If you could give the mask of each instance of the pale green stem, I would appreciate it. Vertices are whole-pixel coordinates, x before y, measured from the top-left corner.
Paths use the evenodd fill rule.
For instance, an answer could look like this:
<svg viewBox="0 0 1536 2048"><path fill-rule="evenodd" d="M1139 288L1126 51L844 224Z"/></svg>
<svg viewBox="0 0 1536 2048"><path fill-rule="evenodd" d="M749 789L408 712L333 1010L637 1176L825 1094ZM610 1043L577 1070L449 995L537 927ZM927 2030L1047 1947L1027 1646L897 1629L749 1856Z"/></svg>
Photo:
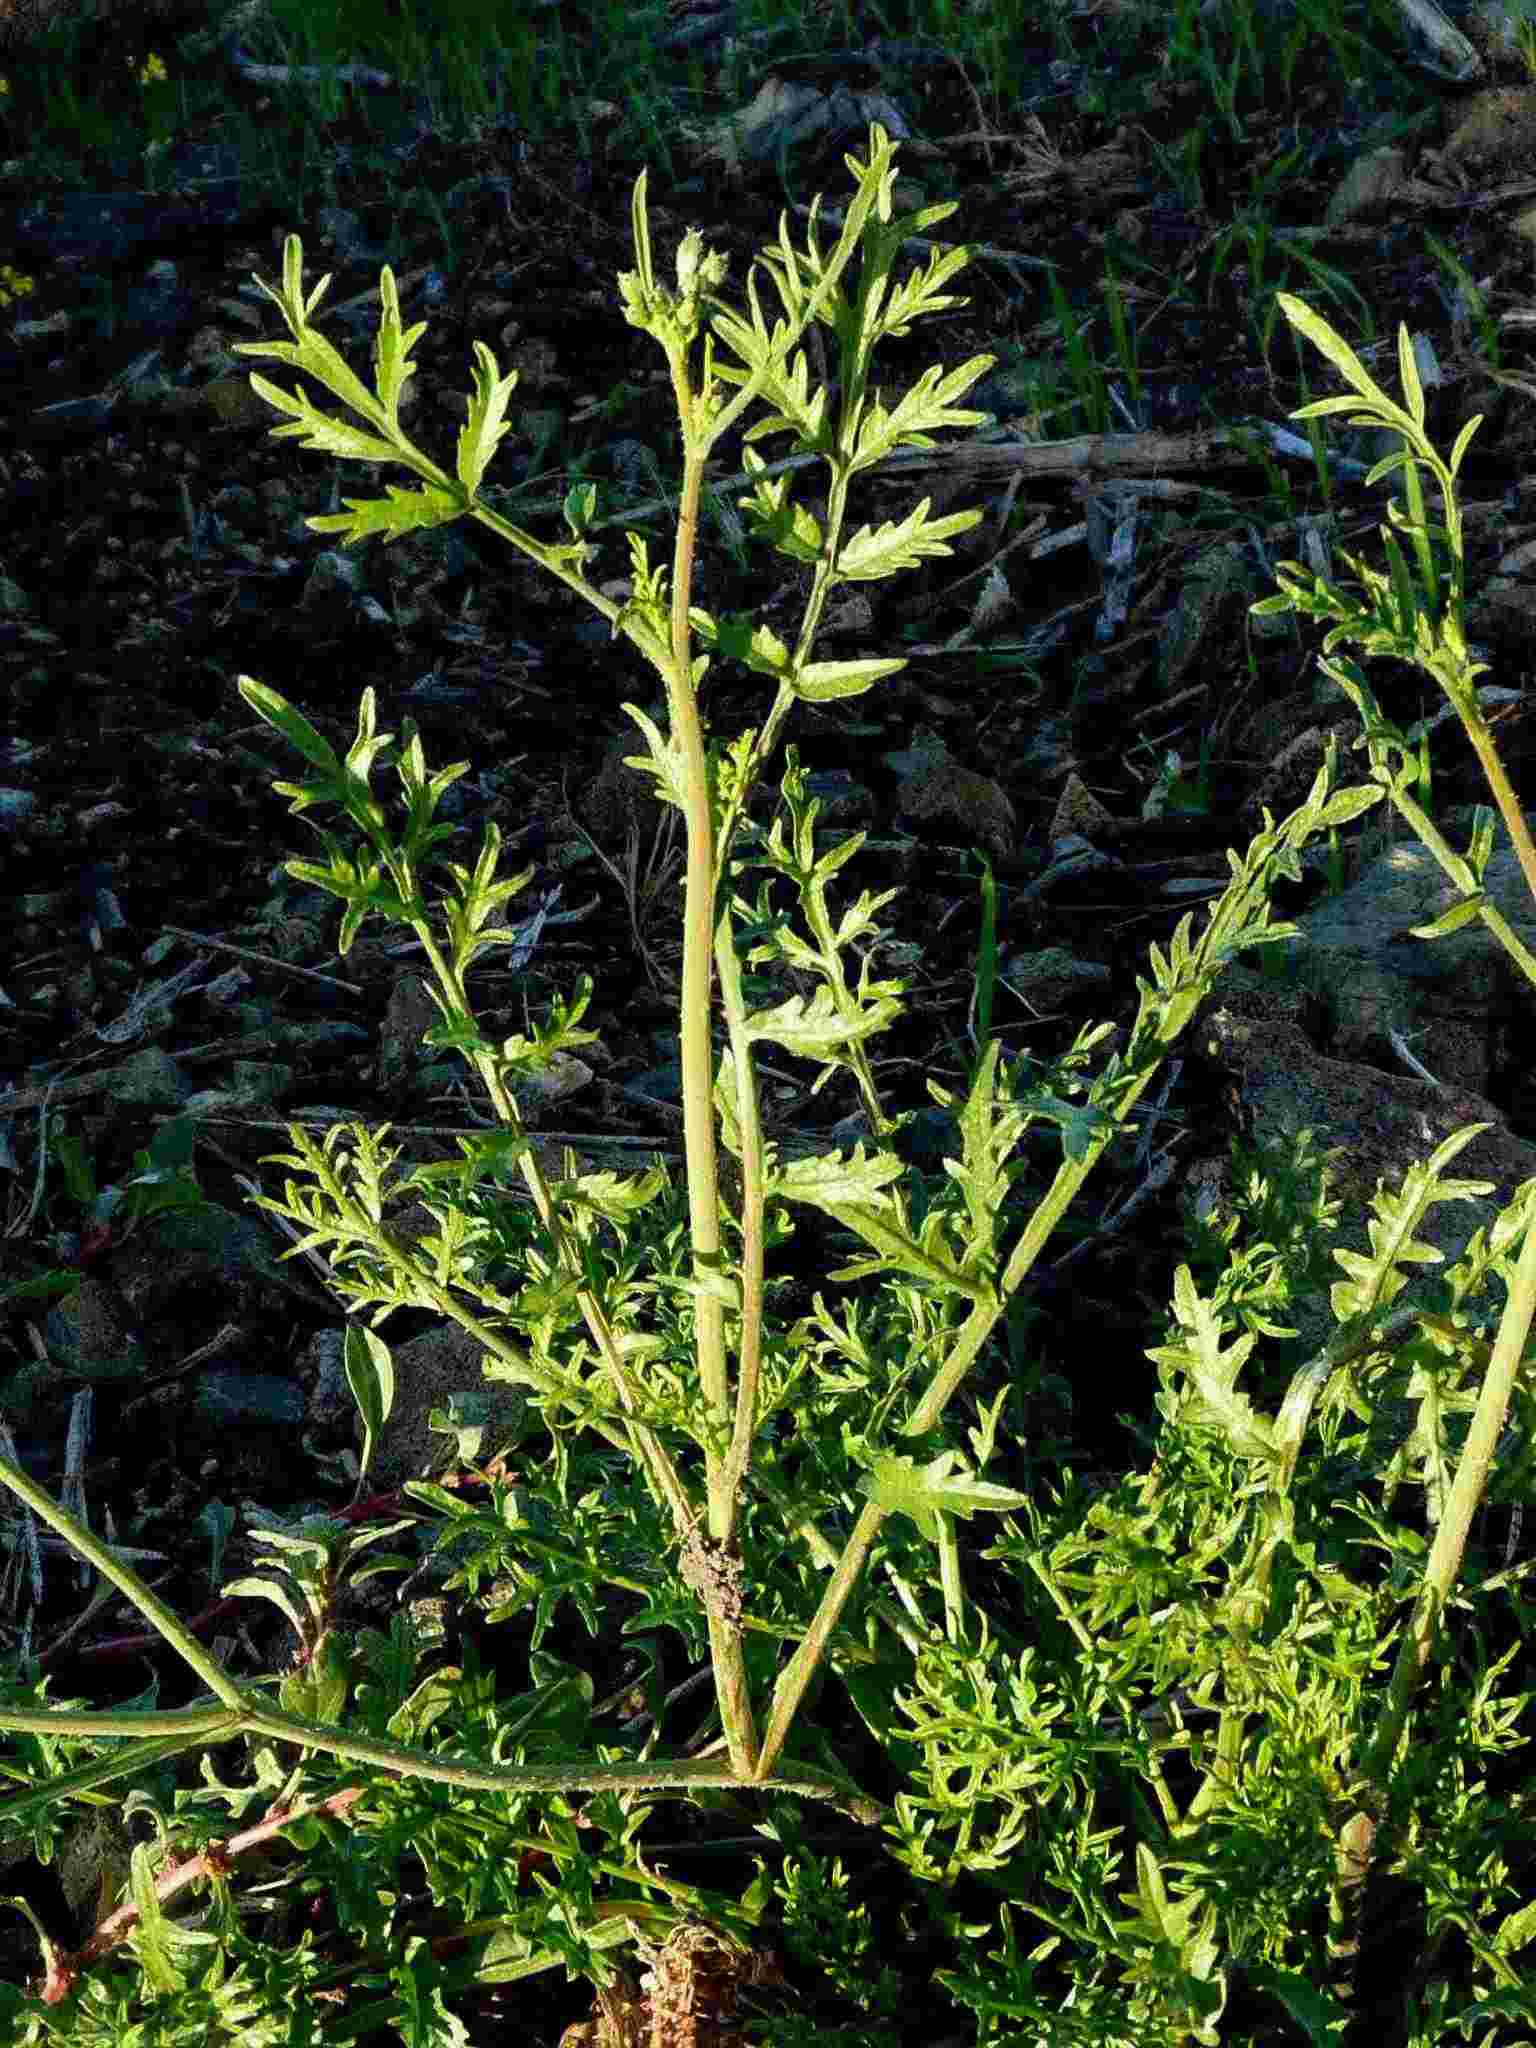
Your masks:
<svg viewBox="0 0 1536 2048"><path fill-rule="evenodd" d="M1458 697L1457 704L1470 740L1496 801L1532 896L1536 902L1536 847L1518 799L1478 706L1475 720ZM1536 983L1536 964L1523 946L1518 946L1518 956L1529 979ZM1504 940L1508 948L1513 937Z"/></svg>
<svg viewBox="0 0 1536 2048"><path fill-rule="evenodd" d="M937 1545L940 1564L941 1586L945 1610L946 1636L951 1643L959 1642L964 1632L965 1600L961 1575L955 1517L940 1511L936 1518L939 1526Z"/></svg>
<svg viewBox="0 0 1536 2048"><path fill-rule="evenodd" d="M692 682L687 600L704 460L689 450L685 457L683 497L679 515L674 592L672 670L669 681L672 736L679 754L688 843L679 1033L685 1152L695 1279L719 1282L720 1206L713 1098L712 1002L715 875L714 838L709 771L702 724ZM723 1430L728 1420L728 1391L724 1341L724 1307L718 1295L703 1286L693 1299L700 1382L711 1420ZM724 1519L715 1464L711 1466L710 1527L716 1541Z"/></svg>
<svg viewBox="0 0 1536 2048"><path fill-rule="evenodd" d="M1083 1624L1065 1593L1057 1583L1046 1562L1038 1553L1031 1553L1026 1561L1046 1590L1064 1621L1078 1641L1087 1658L1091 1659L1096 1655L1098 1647L1091 1633ZM1165 1822L1172 1831L1180 1825L1178 1806L1168 1785L1159 1760L1154 1752L1147 1767ZM1111 1695L1118 1705L1128 1733L1133 1725L1135 1709L1131 1700L1123 1691L1115 1690Z"/></svg>
<svg viewBox="0 0 1536 2048"><path fill-rule="evenodd" d="M61 1507L17 1465L0 1456L0 1481L134 1603L150 1624L227 1708L243 1715L248 1705L245 1693L161 1599L89 1529ZM174 1720L152 1730L156 1733L185 1731L188 1723ZM214 1709L193 1710L211 1715Z"/></svg>
<svg viewBox="0 0 1536 2048"><path fill-rule="evenodd" d="M669 1507L679 1541L691 1523L692 1511L684 1485L665 1447L650 1426L631 1422L626 1433L605 1432L641 1464L649 1476L655 1496ZM538 1159L530 1146L520 1155L519 1167L558 1263L568 1272L580 1275L580 1260L571 1247ZM625 1369L603 1306L590 1288L579 1288L576 1299L623 1408L633 1414L638 1396ZM462 977L445 959L427 922L411 921L445 996L464 1014L471 1014ZM511 1130L522 1131L522 1119L493 1056L477 1052L472 1058L498 1117Z"/></svg>
<svg viewBox="0 0 1536 2048"><path fill-rule="evenodd" d="M846 1603L851 1596L887 1510L872 1501L865 1502L808 1630L778 1678L759 1756L759 1771L770 1772L783 1748L807 1688Z"/></svg>
<svg viewBox="0 0 1536 2048"><path fill-rule="evenodd" d="M734 1427L724 1466L723 1484L727 1506L727 1542L733 1541L742 1485L748 1469L757 1428L764 1303L764 1191L766 1171L758 1094L730 912L721 913L715 949L724 1015L732 1049L741 1162L740 1334Z"/></svg>
<svg viewBox="0 0 1536 2048"><path fill-rule="evenodd" d="M1424 1580L1402 1642L1381 1719L1365 1754L1362 1769L1366 1779L1384 1785L1405 1728L1411 1700L1434 1645L1443 1613L1456 1585L1473 1516L1481 1503L1536 1309L1536 1219L1527 1225L1524 1244L1458 1467L1425 1567Z"/></svg>
<svg viewBox="0 0 1536 2048"><path fill-rule="evenodd" d="M1473 689L1463 676L1467 658L1461 619L1461 590L1464 572L1461 510L1452 473L1426 439L1416 431L1406 436L1436 477L1440 489L1452 562L1452 585L1448 618L1441 632L1438 652L1457 673L1453 676L1431 668L1460 717L1514 846L1532 898L1536 902L1536 846ZM1437 580L1429 538L1425 528L1425 505L1415 463L1408 463L1405 474L1411 520L1418 529L1415 538L1426 593L1434 593ZM1522 961L1525 971L1535 981L1536 974Z"/></svg>
<svg viewBox="0 0 1536 2048"><path fill-rule="evenodd" d="M8 1707L0 1711L0 1725L12 1730L41 1734L74 1733L131 1737L165 1736L177 1739L137 1751L131 1768L138 1770L147 1758L220 1742L239 1731L243 1724L242 1708L201 1706L175 1710L126 1711L116 1715L58 1708L28 1709ZM62 1780L50 1782L49 1793L64 1789ZM0 1480L9 1483L9 1472L0 1471ZM106 1760L114 1767L120 1758Z"/></svg>
<svg viewBox="0 0 1536 2048"><path fill-rule="evenodd" d="M682 351L668 350L684 440L684 472L674 555L671 656L668 683L671 736L679 759L687 841L679 1042L686 1167L696 1290L693 1297L695 1341L700 1390L711 1426L704 1441L710 1542L727 1555L733 1554L735 1511L729 1462L715 1446L715 1430L723 1437L730 1420L730 1389L726 1358L724 1304L714 1289L723 1280L712 1035L716 867L713 797L704 731L695 689L689 616L692 568L709 434L697 432L696 408ZM717 1700L734 1770L751 1778L757 1765L757 1735L739 1623L706 1601Z"/></svg>
<svg viewBox="0 0 1536 2048"><path fill-rule="evenodd" d="M934 1427L952 1395L971 1368L1012 1294L1016 1291L1115 1132L1107 1129L1088 1145L1079 1161L1065 1160L1020 1237L994 1296L976 1303L956 1337L949 1354L903 1428L905 1434L922 1435ZM857 1582L886 1511L871 1501L863 1509L803 1640L778 1678L758 1766L770 1770L783 1748L807 1688L844 1607ZM1155 1061L1127 1086L1115 1120L1115 1129L1120 1128L1157 1070Z"/></svg>
<svg viewBox="0 0 1536 2048"><path fill-rule="evenodd" d="M1226 1708L1219 1718L1216 1740L1199 1788L1190 1803L1185 1826L1192 1827L1212 1807L1230 1797L1237 1780L1239 1760L1248 1717L1244 1711Z"/></svg>

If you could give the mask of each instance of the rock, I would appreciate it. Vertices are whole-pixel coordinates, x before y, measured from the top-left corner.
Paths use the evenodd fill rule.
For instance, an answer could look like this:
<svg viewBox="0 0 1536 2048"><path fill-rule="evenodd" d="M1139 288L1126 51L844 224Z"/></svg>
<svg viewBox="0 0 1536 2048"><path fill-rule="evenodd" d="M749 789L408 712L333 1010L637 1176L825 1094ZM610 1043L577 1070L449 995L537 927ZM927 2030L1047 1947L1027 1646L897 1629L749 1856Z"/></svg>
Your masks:
<svg viewBox="0 0 1536 2048"><path fill-rule="evenodd" d="M248 1433L255 1428L296 1430L304 1420L304 1399L301 1391L291 1379L275 1374L245 1370L223 1364L200 1374L194 1384L191 1413L192 1421L211 1442L230 1431Z"/></svg>
<svg viewBox="0 0 1536 2048"><path fill-rule="evenodd" d="M806 775L806 794L819 804L817 828L835 827L853 829L869 826L874 820L876 809L873 793L844 769L812 771Z"/></svg>
<svg viewBox="0 0 1536 2048"><path fill-rule="evenodd" d="M1034 1010L1041 1014L1055 1014L1077 1005L1094 1002L1106 994L1113 978L1107 965L1079 959L1064 948L1055 945L1040 951L1010 955L1004 960L1004 977Z"/></svg>
<svg viewBox="0 0 1536 2048"><path fill-rule="evenodd" d="M215 1295L226 1317L259 1312L272 1282L291 1288L284 1267L277 1265L272 1236L255 1214L234 1213L210 1201L195 1207L162 1213L134 1232L110 1258L109 1278L133 1317L145 1327L157 1327L168 1314L185 1315L190 1328L196 1326L198 1299Z"/></svg>
<svg viewBox="0 0 1536 2048"><path fill-rule="evenodd" d="M1240 628L1250 602L1266 593L1259 587L1256 570L1243 547L1231 543L1208 549L1185 573L1177 601L1164 623L1159 639L1159 658L1164 686L1170 692L1180 686L1202 658L1209 659L1214 639L1226 644Z"/></svg>
<svg viewBox="0 0 1536 2048"><path fill-rule="evenodd" d="M1011 801L996 780L967 767L949 755L943 741L929 734L919 736L911 748L887 756L888 763L903 776L898 795L899 811L911 820L956 832L1000 862L1010 857L1017 822Z"/></svg>
<svg viewBox="0 0 1536 2048"><path fill-rule="evenodd" d="M1462 113L1441 154L1447 165L1467 175L1485 178L1518 177L1526 173L1536 146L1536 90L1501 87L1476 94Z"/></svg>
<svg viewBox="0 0 1536 2048"><path fill-rule="evenodd" d="M1243 831L1254 835L1262 828L1263 812L1268 810L1275 819L1283 819L1304 802L1325 759L1329 736L1338 738L1341 759L1358 731L1358 721L1351 715L1307 726L1293 737L1274 758L1240 809L1240 821Z"/></svg>
<svg viewBox="0 0 1536 2048"><path fill-rule="evenodd" d="M57 1303L46 1317L45 1334L49 1350L79 1377L90 1380L124 1380L141 1376L147 1366L142 1341L131 1327L127 1305L116 1291L87 1273L73 1293Z"/></svg>
<svg viewBox="0 0 1536 2048"><path fill-rule="evenodd" d="M1432 1205L1415 1234L1454 1261L1474 1231L1491 1224L1522 1183L1536 1175L1536 1145L1511 1134L1494 1105L1483 1096L1319 1054L1300 1027L1282 1014L1244 1014L1244 992L1237 990L1203 1019L1196 1042L1233 1082L1241 1118L1257 1142L1282 1146L1307 1129L1329 1157L1330 1185L1344 1203L1335 1242L1340 1248L1368 1252L1369 1200L1382 1180L1392 1187L1454 1132L1473 1122L1491 1125L1457 1156L1454 1177L1492 1181L1495 1191L1488 1197ZM1327 1295L1290 1307L1288 1316L1312 1348L1325 1342L1334 1325Z"/></svg>
<svg viewBox="0 0 1536 2048"><path fill-rule="evenodd" d="M132 1054L117 1067L113 1075L112 1094L117 1105L131 1104L154 1109L174 1109L184 1104L193 1092L191 1084L179 1063L160 1046L146 1046Z"/></svg>
<svg viewBox="0 0 1536 2048"><path fill-rule="evenodd" d="M1403 1043L1429 1074L1455 1088L1487 1092L1509 1043L1527 1042L1536 1022L1536 991L1480 919L1443 938L1415 938L1412 928L1430 923L1453 905L1459 893L1429 851L1412 839L1377 856L1351 885L1298 919L1298 938L1269 949L1275 973L1314 994L1323 1009L1325 1042L1336 1057L1401 1069ZM1536 950L1536 909L1512 846L1500 822L1484 878L1488 895L1526 947ZM1454 848L1464 848L1470 824L1447 821L1446 834Z"/></svg>
<svg viewBox="0 0 1536 2048"><path fill-rule="evenodd" d="M393 983L380 1036L379 1087L394 1098L411 1089L420 1062L429 1050L423 1047L424 1033L442 1019L425 978L415 973L403 973Z"/></svg>
<svg viewBox="0 0 1536 2048"><path fill-rule="evenodd" d="M480 1453L480 1463L519 1439L527 1412L527 1398L518 1386L486 1379L483 1368L487 1355L482 1344L452 1323L435 1329L396 1347L392 1354L395 1382L394 1405L379 1438L367 1481L382 1490L441 1472L456 1463L457 1445L450 1435L432 1431L428 1418L433 1409L448 1409L451 1394L468 1393L483 1398L489 1420Z"/></svg>
<svg viewBox="0 0 1536 2048"><path fill-rule="evenodd" d="M1073 834L1092 843L1118 836L1119 828L1109 811L1089 790L1079 774L1074 769L1067 777L1057 802L1048 836L1052 845Z"/></svg>

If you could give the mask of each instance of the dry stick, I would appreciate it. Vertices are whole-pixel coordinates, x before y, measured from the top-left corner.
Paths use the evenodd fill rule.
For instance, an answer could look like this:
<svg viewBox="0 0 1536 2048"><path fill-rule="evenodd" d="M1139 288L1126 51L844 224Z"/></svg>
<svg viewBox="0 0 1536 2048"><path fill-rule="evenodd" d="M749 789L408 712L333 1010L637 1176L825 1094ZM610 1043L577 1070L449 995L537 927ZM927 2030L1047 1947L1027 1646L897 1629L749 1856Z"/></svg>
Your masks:
<svg viewBox="0 0 1536 2048"><path fill-rule="evenodd" d="M1160 492L1167 488L1166 471L1198 471L1218 460L1231 464L1248 460L1239 442L1225 429L1184 434L1148 432L1080 436L1045 442L960 440L930 451L916 450L887 456L870 466L868 474L878 476L952 468L1046 476L1084 475L1085 481L1103 475L1136 482L1139 488ZM705 492L714 497L821 464L823 457L805 452L767 463L760 471L705 478ZM676 494L645 500L593 520L588 531L625 527L660 513L676 512ZM519 517L561 511L563 497L516 504ZM498 497L515 497L492 489L481 494L493 508Z"/></svg>
<svg viewBox="0 0 1536 2048"><path fill-rule="evenodd" d="M164 930L212 950L222 952L258 965L304 978L360 996L367 993L362 987L321 971L306 968L271 955L246 948L183 928L165 925Z"/></svg>
<svg viewBox="0 0 1536 2048"><path fill-rule="evenodd" d="M174 1864L153 1881L156 1900L162 1906L200 1877L227 1877L235 1861L276 1837L284 1827L311 1816L342 1817L364 1795L366 1786L349 1786L289 1810L269 1813L261 1822ZM142 1915L138 1904L124 1903L106 1917L76 1953L50 1955L41 2002L51 2005L61 2002L82 1970L128 1939L139 1925Z"/></svg>

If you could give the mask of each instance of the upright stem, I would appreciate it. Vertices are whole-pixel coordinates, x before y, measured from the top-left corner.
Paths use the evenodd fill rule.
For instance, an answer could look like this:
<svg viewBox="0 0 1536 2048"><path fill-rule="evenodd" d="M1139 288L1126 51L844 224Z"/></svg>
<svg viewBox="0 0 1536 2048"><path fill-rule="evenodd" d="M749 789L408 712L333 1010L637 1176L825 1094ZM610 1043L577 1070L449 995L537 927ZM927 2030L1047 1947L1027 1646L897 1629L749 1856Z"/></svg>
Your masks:
<svg viewBox="0 0 1536 2048"><path fill-rule="evenodd" d="M668 1505L679 1541L685 1536L690 1520L688 1497L673 1462L655 1432L645 1424L627 1423L620 1439L647 1472L657 1499ZM627 1414L633 1414L637 1398L600 1300L590 1287L579 1286L577 1300L595 1344ZM566 1270L579 1277L581 1268L534 1151L530 1148L522 1153L519 1166L557 1259ZM423 919L412 922L440 986L462 1012L470 1007L463 979L439 948L431 926ZM474 1063L500 1120L510 1129L521 1130L521 1119L495 1059L483 1052L473 1054ZM449 1311L463 1321L456 1306Z"/></svg>
<svg viewBox="0 0 1536 2048"><path fill-rule="evenodd" d="M1441 1618L1459 1576L1472 1517L1481 1501L1536 1308L1536 1219L1527 1226L1524 1245L1458 1467L1435 1536L1414 1610L1403 1636L1382 1716L1367 1750L1363 1768L1366 1778L1384 1783L1403 1734L1411 1701L1436 1639Z"/></svg>
<svg viewBox="0 0 1536 2048"><path fill-rule="evenodd" d="M712 1006L716 879L715 826L707 749L693 681L689 609L691 574L708 437L695 434L694 406L684 360L675 356L672 365L685 439L684 475L674 558L671 666L668 682L671 735L679 755L687 837L686 893L679 1035L685 1150L693 1258L695 1343L700 1385L712 1427L705 1445L709 1541L729 1554L735 1539L732 1493L733 1460L719 1448L731 1423L722 1286L720 1207L713 1088ZM705 1592L716 1692L733 1769L747 1777L756 1773L758 1748L739 1623Z"/></svg>
<svg viewBox="0 0 1536 2048"><path fill-rule="evenodd" d="M715 911L715 843L707 752L692 676L688 609L704 457L690 449L685 459L683 491L677 532L672 619L672 671L668 681L671 731L679 752L687 838L685 919L679 1027L682 1095L694 1278L707 1281L694 1300L700 1380L713 1420L723 1425L728 1415L722 1302L706 1283L719 1278L720 1229L717 1152L713 1110L713 1055L711 1029ZM711 1485L712 1534L717 1502Z"/></svg>
<svg viewBox="0 0 1536 2048"><path fill-rule="evenodd" d="M1463 720L1470 740L1496 801L1532 897L1536 900L1536 847L1520 804L1498 751L1479 711L1476 721L1463 710Z"/></svg>
<svg viewBox="0 0 1536 2048"><path fill-rule="evenodd" d="M1111 1138L1108 1130L1087 1145L1080 1160L1065 1160L1013 1249L994 1298L978 1301L961 1327L945 1359L904 1426L905 1434L921 1435L933 1428L977 1357L995 1325ZM873 1501L866 1502L804 1638L780 1674L758 1762L759 1773L767 1775L779 1757L816 1668L859 1577L887 1510ZM1123 1128L1133 1106L1156 1072L1156 1059L1127 1085L1115 1116L1114 1130Z"/></svg>

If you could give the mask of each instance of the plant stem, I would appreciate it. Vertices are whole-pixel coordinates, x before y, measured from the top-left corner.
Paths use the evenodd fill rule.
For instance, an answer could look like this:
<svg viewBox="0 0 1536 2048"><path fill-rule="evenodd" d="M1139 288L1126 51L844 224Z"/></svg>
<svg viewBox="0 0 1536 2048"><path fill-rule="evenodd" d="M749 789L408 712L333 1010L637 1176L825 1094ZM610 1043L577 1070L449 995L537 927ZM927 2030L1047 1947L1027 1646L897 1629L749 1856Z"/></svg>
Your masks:
<svg viewBox="0 0 1536 2048"><path fill-rule="evenodd" d="M765 1233L765 1166L760 1110L743 994L729 911L720 917L715 950L726 1027L731 1042L741 1160L740 1330L734 1427L723 1474L727 1511L725 1543L733 1543L740 1490L746 1475L757 1428L764 1302Z"/></svg>
<svg viewBox="0 0 1536 2048"><path fill-rule="evenodd" d="M151 1625L201 1679L229 1711L242 1716L249 1704L244 1691L188 1630L172 1610L88 1528L60 1506L16 1464L0 1456L0 1481L94 1566L99 1573L126 1594ZM152 1732L179 1732L188 1728L188 1722L152 1715L146 1720L131 1716L128 1733L161 1722ZM216 1710L205 1708L192 1710L205 1715L216 1714ZM64 1722L55 1716L52 1726L62 1727Z"/></svg>
<svg viewBox="0 0 1536 2048"><path fill-rule="evenodd" d="M720 1206L713 1100L712 994L715 929L715 851L709 767L691 668L691 644L687 613L703 466L703 457L690 449L686 455L675 559L672 660L668 683L672 734L680 756L687 836L685 920L678 1035L694 1279L703 1283L694 1298L696 1345L701 1384L712 1421L723 1427L728 1419L723 1303L707 1282L719 1282ZM712 1469L710 1495L711 1536L718 1540L724 1523L723 1505Z"/></svg>
<svg viewBox="0 0 1536 2048"><path fill-rule="evenodd" d="M1411 1699L1423 1673L1459 1575L1472 1518L1482 1500L1536 1308L1536 1218L1527 1225L1524 1244L1458 1467L1437 1529L1411 1619L1403 1637L1380 1722L1366 1750L1362 1771L1367 1779L1383 1785L1405 1729Z"/></svg>
<svg viewBox="0 0 1536 2048"><path fill-rule="evenodd" d="M735 1531L733 1463L717 1445L732 1421L726 1357L717 1143L715 1124L712 1022L716 872L715 830L710 769L693 676L689 599L708 434L699 430L683 352L669 350L685 441L684 475L675 546L668 695L672 738L679 756L687 838L683 953L679 1024L679 1050L693 1267L695 1354L709 1425L705 1444L708 1530L711 1544L730 1557ZM756 1774L758 1746L739 1621L706 1600L717 1699L734 1769L748 1779Z"/></svg>
<svg viewBox="0 0 1536 2048"><path fill-rule="evenodd" d="M1114 1127L1099 1134L1076 1161L1066 1159L1018 1240L994 1297L977 1302L962 1326L944 1362L904 1426L904 1434L921 1435L933 1428L1020 1284L1103 1151L1155 1074L1158 1062L1156 1058L1123 1089ZM759 1762L760 1770L770 1770L778 1758L823 1651L854 1588L886 1511L872 1501L863 1508L807 1633L777 1681Z"/></svg>
<svg viewBox="0 0 1536 2048"><path fill-rule="evenodd" d="M1532 898L1536 902L1536 848L1518 799L1480 709L1473 701L1478 715L1474 718L1458 704L1467 734L1486 777L1511 840Z"/></svg>

